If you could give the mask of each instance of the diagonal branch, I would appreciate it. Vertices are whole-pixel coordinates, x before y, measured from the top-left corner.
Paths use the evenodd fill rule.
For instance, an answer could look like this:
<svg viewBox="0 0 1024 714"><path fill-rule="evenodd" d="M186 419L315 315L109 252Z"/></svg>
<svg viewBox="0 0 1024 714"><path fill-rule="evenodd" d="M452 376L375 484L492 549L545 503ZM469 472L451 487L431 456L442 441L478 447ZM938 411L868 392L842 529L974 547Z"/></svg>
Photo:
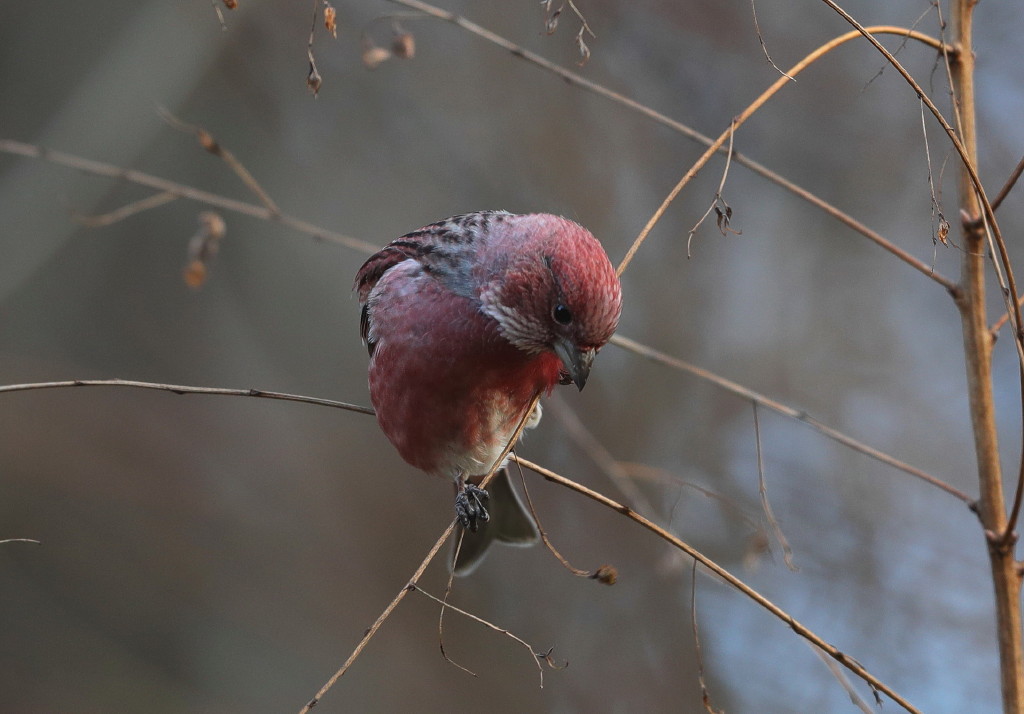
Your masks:
<svg viewBox="0 0 1024 714"><path fill-rule="evenodd" d="M72 217L81 224L90 227L101 227L117 223L135 214L156 208L178 199L178 195L168 192L159 192L137 201L127 204L107 213L95 215L82 214L76 211L72 211Z"/></svg>
<svg viewBox="0 0 1024 714"><path fill-rule="evenodd" d="M965 493L930 474L886 454L826 425L803 412L793 408L709 371L620 335L611 337L611 343L664 365L687 372L716 385L736 395L808 425L823 435L841 444L924 481L959 499L970 507L974 507L974 500Z"/></svg>
<svg viewBox="0 0 1024 714"><path fill-rule="evenodd" d="M158 107L158 114L171 126L180 131L193 134L203 149L223 160L246 186L259 200L262 205L275 216L280 214L280 209L247 168L235 157L233 153L221 144L206 130L202 127L184 122L176 117L163 107Z"/></svg>
<svg viewBox="0 0 1024 714"><path fill-rule="evenodd" d="M554 472L514 455L519 463L550 481L566 487L620 513L688 555L747 597L785 623L799 636L809 641L874 688L890 697L894 702L909 712L920 712L915 707L869 672L853 658L827 642L800 623L792 616L721 566L688 544L626 506Z"/></svg>
<svg viewBox="0 0 1024 714"><path fill-rule="evenodd" d="M428 552L407 583L385 608L371 626L367 629L362 638L343 665L326 682L311 700L304 705L298 714L306 714L319 703L322 698L347 671L379 629L409 592L413 590L428 566L454 531L457 521L453 520Z"/></svg>
<svg viewBox="0 0 1024 714"><path fill-rule="evenodd" d="M75 155L13 140L0 139L0 152L38 159L95 175L126 181L145 186L180 197L261 219L276 222L320 240L335 243L366 253L374 253L379 247L367 242L321 228L311 223L286 214L275 213L266 207L233 199L138 171L88 159Z"/></svg>
<svg viewBox="0 0 1024 714"><path fill-rule="evenodd" d="M993 211L997 210L1013 188L1024 171L1024 157L1022 157L1005 183L996 198L992 200L992 207Z"/></svg>

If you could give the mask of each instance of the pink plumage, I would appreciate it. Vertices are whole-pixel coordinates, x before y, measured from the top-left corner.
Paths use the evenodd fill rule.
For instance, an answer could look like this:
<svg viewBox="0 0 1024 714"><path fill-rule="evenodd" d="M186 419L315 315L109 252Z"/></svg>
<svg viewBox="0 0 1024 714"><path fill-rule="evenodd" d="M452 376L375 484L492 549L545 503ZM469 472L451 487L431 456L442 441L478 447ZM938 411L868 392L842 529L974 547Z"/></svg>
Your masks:
<svg viewBox="0 0 1024 714"><path fill-rule="evenodd" d="M538 540L536 529L503 473L490 482L491 500L471 483L489 471L515 431L535 393L550 391L557 382L584 385L595 353L614 333L621 309L620 283L599 241L573 221L547 214L513 215L501 210L460 215L422 228L394 241L366 261L355 278L362 311L361 332L370 352L369 381L371 398L382 430L407 462L424 471L453 480L457 487L456 511L467 530L455 572L469 573L493 540L526 545Z"/></svg>

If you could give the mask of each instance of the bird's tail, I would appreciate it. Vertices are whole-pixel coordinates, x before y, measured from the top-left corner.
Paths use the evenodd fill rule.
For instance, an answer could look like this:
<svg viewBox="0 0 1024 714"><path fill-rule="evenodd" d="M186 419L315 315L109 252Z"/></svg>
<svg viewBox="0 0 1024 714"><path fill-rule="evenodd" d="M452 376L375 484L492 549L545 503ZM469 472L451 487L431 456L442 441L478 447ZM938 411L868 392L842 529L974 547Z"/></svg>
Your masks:
<svg viewBox="0 0 1024 714"><path fill-rule="evenodd" d="M459 527L454 542L459 554L453 548L451 567L455 574L461 576L468 575L477 567L491 544L495 541L519 547L532 546L540 540L536 524L511 484L507 470L503 467L487 486L489 496L487 507L490 517L488 521L480 523L476 533ZM461 535L461 547L457 546Z"/></svg>

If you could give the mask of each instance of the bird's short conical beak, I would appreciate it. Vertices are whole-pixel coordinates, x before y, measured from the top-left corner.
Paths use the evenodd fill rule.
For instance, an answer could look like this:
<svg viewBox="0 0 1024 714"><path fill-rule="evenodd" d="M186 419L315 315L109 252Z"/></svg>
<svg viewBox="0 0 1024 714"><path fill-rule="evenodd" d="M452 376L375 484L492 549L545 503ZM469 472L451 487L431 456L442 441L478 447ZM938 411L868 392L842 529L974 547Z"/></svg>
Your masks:
<svg viewBox="0 0 1024 714"><path fill-rule="evenodd" d="M557 339L553 347L555 352L561 360L570 377L580 391L584 388L589 375L596 351L592 349L580 349L570 341L566 339Z"/></svg>

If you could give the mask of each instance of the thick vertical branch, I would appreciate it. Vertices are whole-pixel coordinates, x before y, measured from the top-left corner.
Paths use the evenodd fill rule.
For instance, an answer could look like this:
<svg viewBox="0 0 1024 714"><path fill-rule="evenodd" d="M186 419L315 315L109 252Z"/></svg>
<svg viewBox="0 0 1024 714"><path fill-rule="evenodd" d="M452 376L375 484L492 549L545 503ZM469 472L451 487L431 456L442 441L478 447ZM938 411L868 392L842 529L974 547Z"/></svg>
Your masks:
<svg viewBox="0 0 1024 714"><path fill-rule="evenodd" d="M1022 630L1020 603L1020 581L1012 542L1008 544L1001 539L1007 520L998 449L991 369L992 336L986 327L985 296L985 236L980 204L966 168L960 168L959 189L964 243L961 283L956 298L962 320L971 418L976 447L979 478L978 512L986 533L996 602L997 630L1001 669L1001 683L1004 714L1024 714L1024 660L1022 656ZM951 0L952 27L957 51L952 67L961 139L971 161L976 167L977 147L974 86L974 57L972 47L972 14L977 0Z"/></svg>

